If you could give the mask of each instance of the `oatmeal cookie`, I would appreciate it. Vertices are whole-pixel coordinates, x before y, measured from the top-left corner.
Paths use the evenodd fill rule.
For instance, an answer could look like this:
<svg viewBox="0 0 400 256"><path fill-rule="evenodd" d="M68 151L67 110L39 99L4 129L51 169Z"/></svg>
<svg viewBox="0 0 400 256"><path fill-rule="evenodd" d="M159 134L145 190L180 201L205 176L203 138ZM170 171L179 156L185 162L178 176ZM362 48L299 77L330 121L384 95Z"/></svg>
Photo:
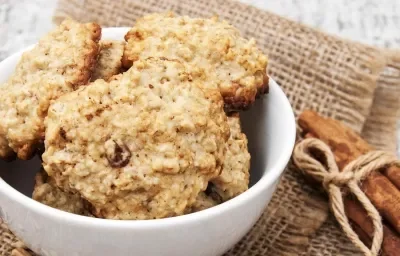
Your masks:
<svg viewBox="0 0 400 256"><path fill-rule="evenodd" d="M241 37L238 30L224 21L219 21L215 18L211 19L204 19L185 17L177 17L170 13L165 14L152 14L137 20L136 25L125 35L126 45L122 64L129 67L136 60L149 57L165 57L171 59L176 59L196 67L193 74L199 76L203 76L213 81L213 85L217 85L225 101L225 107L227 111L242 110L249 108L257 96L268 92L268 78L266 71L268 59L257 46L253 39L247 40Z"/></svg>
<svg viewBox="0 0 400 256"><path fill-rule="evenodd" d="M1 135L5 133L3 131L2 133L1 124L0 127L0 158L8 162L11 161L15 160L16 156L16 154L8 145L8 140L4 137Z"/></svg>
<svg viewBox="0 0 400 256"><path fill-rule="evenodd" d="M210 208L219 204L220 202L217 201L211 197L205 194L207 193L204 192L200 192L197 197L196 200L192 206L188 208L186 214L201 211Z"/></svg>
<svg viewBox="0 0 400 256"><path fill-rule="evenodd" d="M242 193L248 189L249 181L250 155L247 146L248 143L246 135L241 130L240 119L237 113L227 118L230 128L230 137L226 145L226 150L225 159L221 174L210 182L214 185L212 190L218 194L222 201L226 201Z"/></svg>
<svg viewBox="0 0 400 256"><path fill-rule="evenodd" d="M88 203L77 194L74 194L67 192L62 191L61 189L57 187L55 181L50 176L49 178L47 174L43 169L36 174L35 180L35 184L33 193L32 198L37 201L44 204L57 209L76 214L88 216L91 215L89 211L90 207Z"/></svg>
<svg viewBox="0 0 400 256"><path fill-rule="evenodd" d="M229 128L223 108L223 100L218 90L204 89L209 81L201 78L192 76L188 66L174 60L151 58L136 61L131 69L108 82L100 79L71 93L62 96L51 105L46 121L45 152L42 156L44 167L49 176L53 177L59 187L67 191L77 192L92 204L95 216L112 219L152 219L180 215L195 202L198 194L206 189L209 180L219 175L224 161L225 145L229 137Z"/></svg>
<svg viewBox="0 0 400 256"><path fill-rule="evenodd" d="M71 20L66 20L57 28L42 38L36 46L23 54L13 73L5 84L0 86L0 157L7 158L15 151L20 159L29 159L33 154L37 145L42 142L44 135L44 121L50 103L61 95L74 90L80 86L87 83L90 78L98 53L98 44L101 34L101 28L95 23L80 24Z"/></svg>
<svg viewBox="0 0 400 256"><path fill-rule="evenodd" d="M122 62L122 58L124 50L124 41L108 40L101 40L100 43L100 51L96 67L91 78L91 81L94 81L98 79L103 79L107 81L113 76L119 74L121 71Z"/></svg>

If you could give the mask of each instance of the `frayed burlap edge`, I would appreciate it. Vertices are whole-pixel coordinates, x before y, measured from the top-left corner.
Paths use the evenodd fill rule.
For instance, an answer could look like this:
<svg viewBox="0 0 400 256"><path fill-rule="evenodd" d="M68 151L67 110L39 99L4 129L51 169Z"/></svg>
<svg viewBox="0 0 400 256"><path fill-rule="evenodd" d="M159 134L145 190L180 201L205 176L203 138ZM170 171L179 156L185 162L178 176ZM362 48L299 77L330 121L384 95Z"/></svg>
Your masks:
<svg viewBox="0 0 400 256"><path fill-rule="evenodd" d="M396 139L397 123L400 119L400 51L386 50L384 53L387 59L387 65L382 73L381 73L377 82L377 88L374 95L374 99L370 114L368 117L366 122L362 131L362 136L371 144L378 148L394 152L396 151L397 143Z"/></svg>

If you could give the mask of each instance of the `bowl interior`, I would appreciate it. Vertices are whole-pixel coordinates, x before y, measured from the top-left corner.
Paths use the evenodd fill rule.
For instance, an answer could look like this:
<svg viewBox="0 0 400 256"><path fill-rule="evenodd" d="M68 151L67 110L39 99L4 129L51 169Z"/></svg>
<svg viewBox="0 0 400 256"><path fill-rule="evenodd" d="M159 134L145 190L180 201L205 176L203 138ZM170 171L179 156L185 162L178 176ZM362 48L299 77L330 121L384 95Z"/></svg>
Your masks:
<svg viewBox="0 0 400 256"><path fill-rule="evenodd" d="M241 113L241 118L243 130L248 138L251 157L251 186L257 183L261 178L269 180L269 184L275 181L281 173L284 166L289 158L293 148L295 133L295 126L293 114L288 101L284 94L277 84L270 78L270 93L262 99L258 100L252 108L248 111ZM0 160L0 175L2 179L18 191L29 197L32 195L35 174L40 168L41 164L39 158L36 157L28 161L23 161L19 160L9 163ZM13 71L21 55L21 52L12 56L0 63L0 84L4 82ZM126 28L110 28L108 29L103 29L103 39L113 39L122 40L127 30Z"/></svg>

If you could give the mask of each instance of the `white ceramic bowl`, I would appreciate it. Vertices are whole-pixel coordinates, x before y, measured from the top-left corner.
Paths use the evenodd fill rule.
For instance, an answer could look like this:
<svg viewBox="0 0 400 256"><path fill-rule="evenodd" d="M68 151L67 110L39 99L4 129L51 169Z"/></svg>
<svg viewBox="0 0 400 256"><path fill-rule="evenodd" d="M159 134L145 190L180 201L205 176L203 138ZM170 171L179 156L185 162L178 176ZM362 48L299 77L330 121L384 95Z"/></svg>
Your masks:
<svg viewBox="0 0 400 256"><path fill-rule="evenodd" d="M217 206L200 212L182 216L158 220L128 221L98 219L75 215L54 209L30 199L33 187L35 173L39 170L40 162L37 158L27 161L17 161L10 163L0 162L0 202L0 215L14 233L19 237L32 249L40 255L90 256L113 255L156 255L173 256L220 255L227 251L245 235L256 222L269 202L281 175L291 155L295 140L295 119L288 100L278 85L270 78L270 93L256 103L252 109L241 114L243 128L249 139L249 149L252 157L251 166L251 188L236 198ZM21 55L20 51L0 63L0 83L4 82L12 72ZM122 40L128 28L103 28L103 38Z"/></svg>

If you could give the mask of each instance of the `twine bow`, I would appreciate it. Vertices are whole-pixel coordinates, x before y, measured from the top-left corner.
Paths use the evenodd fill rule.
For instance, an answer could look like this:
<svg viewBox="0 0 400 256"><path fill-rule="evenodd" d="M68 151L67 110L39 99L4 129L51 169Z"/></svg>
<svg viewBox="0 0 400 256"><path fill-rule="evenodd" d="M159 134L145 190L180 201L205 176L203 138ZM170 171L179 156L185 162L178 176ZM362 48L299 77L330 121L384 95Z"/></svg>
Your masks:
<svg viewBox="0 0 400 256"><path fill-rule="evenodd" d="M381 217L377 210L359 187L359 183L371 173L385 166L398 162L395 156L383 151L373 151L361 156L350 163L340 172L332 152L326 144L318 139L309 138L300 142L295 148L293 155L294 163L304 172L308 175L321 182L328 193L330 202L331 208L335 217L345 233L352 243L356 246L367 256L375 256L379 254L383 238L383 230ZM350 225L344 209L343 196L341 190L342 187L347 187L351 193L355 195L358 200L367 212L372 221L374 228L373 239L371 249L364 245ZM326 167L319 161L312 156L310 149L316 149L322 153L326 160Z"/></svg>

